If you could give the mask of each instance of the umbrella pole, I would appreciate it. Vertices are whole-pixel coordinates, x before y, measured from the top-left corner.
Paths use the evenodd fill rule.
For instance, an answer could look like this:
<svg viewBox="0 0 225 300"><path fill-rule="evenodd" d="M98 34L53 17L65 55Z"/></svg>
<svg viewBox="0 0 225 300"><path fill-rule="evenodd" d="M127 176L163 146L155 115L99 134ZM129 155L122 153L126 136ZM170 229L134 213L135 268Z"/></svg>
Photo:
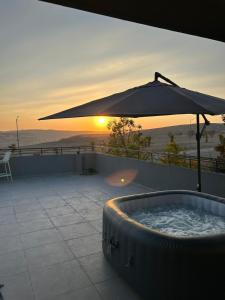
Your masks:
<svg viewBox="0 0 225 300"><path fill-rule="evenodd" d="M197 141L197 168L198 176L197 191L200 192L201 192L201 163L200 154L201 156L200 149L200 141L201 137L200 132L200 115L198 114L196 115L197 127L196 139Z"/></svg>

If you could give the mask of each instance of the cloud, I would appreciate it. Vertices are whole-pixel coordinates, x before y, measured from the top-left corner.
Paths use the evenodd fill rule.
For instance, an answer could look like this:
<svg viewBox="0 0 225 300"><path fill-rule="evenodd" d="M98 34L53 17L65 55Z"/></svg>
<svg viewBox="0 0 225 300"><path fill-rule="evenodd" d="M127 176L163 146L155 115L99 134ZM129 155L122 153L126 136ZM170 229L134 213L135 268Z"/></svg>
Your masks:
<svg viewBox="0 0 225 300"><path fill-rule="evenodd" d="M0 61L1 65L0 74L0 108L4 115L2 120L11 117L12 113L20 113L25 115L40 116L73 106L151 81L156 70L173 79L179 85L225 98L225 66L222 62L225 58L225 44L217 42L123 21L48 4L32 0L14 0L1 3L0 17L1 37ZM29 117L29 122L33 121Z"/></svg>

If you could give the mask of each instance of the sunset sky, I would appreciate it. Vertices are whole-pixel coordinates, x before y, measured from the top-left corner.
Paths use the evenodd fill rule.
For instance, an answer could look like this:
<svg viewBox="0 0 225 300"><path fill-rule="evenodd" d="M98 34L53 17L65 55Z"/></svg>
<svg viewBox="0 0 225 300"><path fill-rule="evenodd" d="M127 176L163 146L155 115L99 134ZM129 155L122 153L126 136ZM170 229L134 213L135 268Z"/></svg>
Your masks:
<svg viewBox="0 0 225 300"><path fill-rule="evenodd" d="M38 118L47 115L117 92L148 82L153 80L154 72L158 71L171 79L181 86L220 97L225 99L225 43L218 42L119 20L80 11L34 0L0 0L0 121L0 130L15 130L15 118L19 115L20 129L32 128L68 130L103 130L105 124L98 124L95 118L85 118L60 120L38 121ZM156 117L138 119L137 123L142 124L144 128L150 128L194 122L193 116ZM212 117L213 122L221 121L221 117Z"/></svg>

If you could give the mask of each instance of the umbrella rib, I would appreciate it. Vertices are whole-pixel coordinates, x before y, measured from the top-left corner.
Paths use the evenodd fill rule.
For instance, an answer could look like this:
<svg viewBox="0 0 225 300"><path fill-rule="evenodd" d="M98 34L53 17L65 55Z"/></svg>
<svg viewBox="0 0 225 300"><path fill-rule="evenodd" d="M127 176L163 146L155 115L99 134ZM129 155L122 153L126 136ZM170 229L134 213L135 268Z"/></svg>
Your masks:
<svg viewBox="0 0 225 300"><path fill-rule="evenodd" d="M174 92L180 95L181 95L192 102L197 106L202 109L207 111L208 112L204 114L214 115L214 112L211 111L207 109L205 109L205 107L198 103L196 103L196 101L190 96L182 92L181 88L179 87L178 89L177 87L168 85L169 88Z"/></svg>
<svg viewBox="0 0 225 300"><path fill-rule="evenodd" d="M191 101L197 106L202 109L207 111L206 115L207 114L214 115L214 113L210 111L205 109L204 107L197 103L196 102L195 100L190 97L190 96L183 93L179 90L180 91L174 89L178 87L180 90L180 87L172 85L166 84L166 87L169 87L172 91L181 95L185 98ZM111 108L132 95L133 95L137 92L139 88L155 88L157 87L150 86L150 87L145 85L145 86L138 87L133 89L134 91L133 93L126 95L125 96L120 98L116 103L113 103L107 107L108 108L106 109ZM150 114L143 114L143 116L150 116ZM157 115L159 116L163 114L154 114L156 117ZM99 112L104 114L104 111ZM169 114L164 114L167 115L171 115ZM131 115L130 115L131 117L133 116ZM139 113L138 115L140 115Z"/></svg>

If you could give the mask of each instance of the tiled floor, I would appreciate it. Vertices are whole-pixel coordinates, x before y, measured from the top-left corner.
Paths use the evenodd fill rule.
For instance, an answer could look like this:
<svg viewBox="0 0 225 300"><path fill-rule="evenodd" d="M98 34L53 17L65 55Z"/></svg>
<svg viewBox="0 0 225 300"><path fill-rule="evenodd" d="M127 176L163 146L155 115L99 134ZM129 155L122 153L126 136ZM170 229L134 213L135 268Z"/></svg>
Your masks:
<svg viewBox="0 0 225 300"><path fill-rule="evenodd" d="M106 200L116 196L145 192L151 190L143 186L134 184L127 186L115 187L108 184L103 177L97 175L93 176L80 176L69 174L16 179L13 184L8 183L1 180L0 185L0 283L4 284L2 291L4 300L99 300L128 300L140 299L117 275L104 259L101 248L102 208Z"/></svg>

